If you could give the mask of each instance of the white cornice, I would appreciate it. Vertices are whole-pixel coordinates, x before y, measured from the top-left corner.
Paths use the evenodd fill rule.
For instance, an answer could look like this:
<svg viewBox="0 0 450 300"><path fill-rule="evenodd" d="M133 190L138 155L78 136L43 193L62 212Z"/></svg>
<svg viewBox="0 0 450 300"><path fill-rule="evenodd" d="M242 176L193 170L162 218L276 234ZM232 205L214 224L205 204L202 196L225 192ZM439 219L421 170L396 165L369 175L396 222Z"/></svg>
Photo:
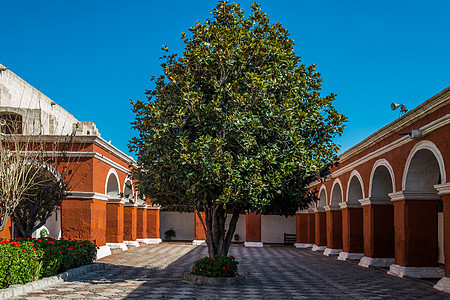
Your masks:
<svg viewBox="0 0 450 300"><path fill-rule="evenodd" d="M359 209L361 208L361 204L359 202L357 203L346 202L343 202L339 203L339 205L341 209L348 208L359 208Z"/></svg>
<svg viewBox="0 0 450 300"><path fill-rule="evenodd" d="M360 199L359 202L362 205L360 206L375 205L387 205L391 206L393 205L391 201L387 199L383 198L369 197L368 198Z"/></svg>
<svg viewBox="0 0 450 300"><path fill-rule="evenodd" d="M437 190L439 195L443 195L450 194L450 182L448 182L444 184L434 185L434 188Z"/></svg>
<svg viewBox="0 0 450 300"><path fill-rule="evenodd" d="M388 194L391 199L392 202L404 200L420 200L424 201L429 200L439 200L440 198L439 194L438 193L428 192L417 192L403 191L399 191L401 192L392 193Z"/></svg>
<svg viewBox="0 0 450 300"><path fill-rule="evenodd" d="M331 206L324 206L324 210L327 211L339 211L341 210L338 204L336 207L335 205Z"/></svg>
<svg viewBox="0 0 450 300"><path fill-rule="evenodd" d="M448 104L448 101L450 97L450 87L448 87L443 90L422 103L399 118L377 131L339 156L340 160L343 161L370 147L375 143L395 133L405 127L415 122L426 115L435 111Z"/></svg>
<svg viewBox="0 0 450 300"><path fill-rule="evenodd" d="M404 136L372 152L337 170L331 174L331 178L336 178L341 175L352 170L359 165L382 155L408 143L414 141L408 136ZM434 121L427 124L420 128L424 135L424 136L429 133L442 127L450 124L450 114L448 114ZM339 157L342 163L344 159L340 155ZM345 159L349 158L351 156L347 156Z"/></svg>
<svg viewBox="0 0 450 300"><path fill-rule="evenodd" d="M91 200L95 199L96 200L108 201L108 197L106 195L98 193L93 192L73 191L68 191L69 194L70 195L65 198L72 199L76 199Z"/></svg>

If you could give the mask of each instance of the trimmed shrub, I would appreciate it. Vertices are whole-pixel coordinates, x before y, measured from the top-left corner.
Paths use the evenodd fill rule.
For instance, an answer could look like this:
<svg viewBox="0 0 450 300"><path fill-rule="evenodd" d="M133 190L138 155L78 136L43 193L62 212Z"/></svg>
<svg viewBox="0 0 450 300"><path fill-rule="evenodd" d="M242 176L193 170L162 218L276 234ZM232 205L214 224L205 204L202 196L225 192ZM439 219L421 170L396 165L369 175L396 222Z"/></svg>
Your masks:
<svg viewBox="0 0 450 300"><path fill-rule="evenodd" d="M47 238L31 239L24 240L20 239L7 241L7 240L0 241L0 288L5 288L14 284L22 284L45 277L52 276L70 269L91 263L95 260L97 250L94 244L89 241L63 240L56 240L46 237Z"/></svg>
<svg viewBox="0 0 450 300"><path fill-rule="evenodd" d="M215 257L205 257L195 262L192 268L192 273L196 275L204 276L209 277L235 277L238 273L238 269L237 267L238 263L233 256L226 257L224 256L219 256Z"/></svg>
<svg viewBox="0 0 450 300"><path fill-rule="evenodd" d="M40 260L45 252L38 247L31 241L8 241L4 240L0 242L0 288L5 288L11 285L18 284L23 284L40 278L43 263Z"/></svg>

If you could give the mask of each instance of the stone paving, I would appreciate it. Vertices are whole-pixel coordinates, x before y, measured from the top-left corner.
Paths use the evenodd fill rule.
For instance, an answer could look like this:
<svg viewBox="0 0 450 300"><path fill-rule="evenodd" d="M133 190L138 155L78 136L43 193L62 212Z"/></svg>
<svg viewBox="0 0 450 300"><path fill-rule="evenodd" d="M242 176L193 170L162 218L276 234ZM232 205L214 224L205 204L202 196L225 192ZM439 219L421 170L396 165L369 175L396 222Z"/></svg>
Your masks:
<svg viewBox="0 0 450 300"><path fill-rule="evenodd" d="M340 261L306 249L297 249L293 247L279 247L247 248L240 246L231 246L229 255L234 255L239 262L239 272L247 277L247 284L223 288L200 286L182 280L184 272L189 272L195 260L207 255L207 247L172 243L157 245L146 245L107 257L98 261L106 264L106 269L87 274L70 281L48 287L13 299L158 299L162 298L175 299L334 299L450 299L450 295L436 290L422 282L391 276L380 270L361 268L355 262Z"/></svg>

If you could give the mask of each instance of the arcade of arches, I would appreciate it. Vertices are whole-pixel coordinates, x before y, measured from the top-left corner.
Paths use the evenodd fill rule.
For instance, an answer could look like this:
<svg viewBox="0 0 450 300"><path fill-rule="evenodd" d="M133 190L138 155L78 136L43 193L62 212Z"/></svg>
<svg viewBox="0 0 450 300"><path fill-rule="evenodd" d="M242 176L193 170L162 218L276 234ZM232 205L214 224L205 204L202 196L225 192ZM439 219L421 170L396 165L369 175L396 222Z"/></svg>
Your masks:
<svg viewBox="0 0 450 300"><path fill-rule="evenodd" d="M450 101L450 88L447 88L367 138L341 155L339 167L334 168L330 176L322 182L313 183L309 188L317 190L319 201L308 208L297 213L297 248L310 248L314 251L323 251L324 255L337 255L340 260L352 259L359 260L359 265L363 267L374 266L389 267L389 274L402 277L407 276L419 278L442 278L435 287L450 292L450 177Z"/></svg>

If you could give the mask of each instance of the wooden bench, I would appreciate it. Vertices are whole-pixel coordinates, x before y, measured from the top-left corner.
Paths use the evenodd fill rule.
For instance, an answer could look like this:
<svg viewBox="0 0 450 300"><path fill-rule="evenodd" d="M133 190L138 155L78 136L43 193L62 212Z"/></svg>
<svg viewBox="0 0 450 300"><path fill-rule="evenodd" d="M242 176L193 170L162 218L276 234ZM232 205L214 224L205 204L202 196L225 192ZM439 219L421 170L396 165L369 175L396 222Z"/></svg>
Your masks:
<svg viewBox="0 0 450 300"><path fill-rule="evenodd" d="M284 245L293 245L296 241L296 234L288 234L284 233Z"/></svg>

